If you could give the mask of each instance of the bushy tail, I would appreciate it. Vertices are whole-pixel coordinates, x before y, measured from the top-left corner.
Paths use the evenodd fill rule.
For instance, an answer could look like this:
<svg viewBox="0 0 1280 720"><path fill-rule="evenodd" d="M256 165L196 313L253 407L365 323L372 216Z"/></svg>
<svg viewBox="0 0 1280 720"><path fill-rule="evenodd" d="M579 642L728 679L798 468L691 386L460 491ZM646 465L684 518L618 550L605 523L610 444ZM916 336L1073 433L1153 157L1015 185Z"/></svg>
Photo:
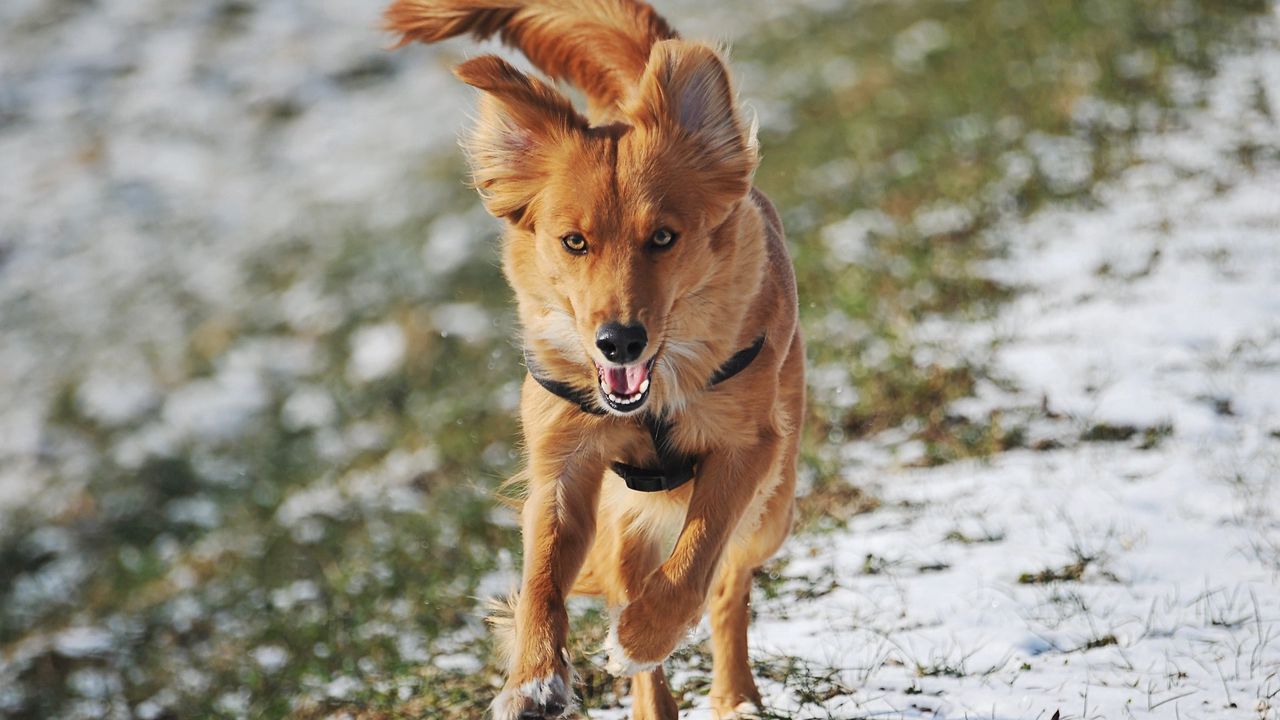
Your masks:
<svg viewBox="0 0 1280 720"><path fill-rule="evenodd" d="M486 612L485 622L489 625L494 635L495 647L498 657L498 662L502 665L507 665L513 657L515 649L515 616L518 603L518 593L513 592L505 597L493 597L486 599L484 604Z"/></svg>
<svg viewBox="0 0 1280 720"><path fill-rule="evenodd" d="M549 76L571 83L585 93L594 111L607 114L622 103L642 75L652 46L659 41L677 37L677 33L647 3L637 0L395 0L385 13L386 29L401 35L399 46L415 41L430 43L468 33L481 40L497 35L505 44L521 51L532 63Z"/></svg>

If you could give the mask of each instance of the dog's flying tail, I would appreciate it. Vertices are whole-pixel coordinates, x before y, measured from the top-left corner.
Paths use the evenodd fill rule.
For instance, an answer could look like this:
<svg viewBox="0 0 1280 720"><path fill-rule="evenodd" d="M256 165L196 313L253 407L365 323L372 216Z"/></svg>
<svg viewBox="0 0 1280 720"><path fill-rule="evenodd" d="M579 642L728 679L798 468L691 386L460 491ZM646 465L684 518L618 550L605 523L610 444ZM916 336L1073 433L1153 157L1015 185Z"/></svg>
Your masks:
<svg viewBox="0 0 1280 720"><path fill-rule="evenodd" d="M623 103L641 77L654 44L678 35L651 6L639 0L397 0L385 11L385 28L402 36L397 47L416 41L430 43L468 33L481 40L497 35L505 44L521 51L537 67L550 76L570 83L585 92L594 114L608 116Z"/></svg>

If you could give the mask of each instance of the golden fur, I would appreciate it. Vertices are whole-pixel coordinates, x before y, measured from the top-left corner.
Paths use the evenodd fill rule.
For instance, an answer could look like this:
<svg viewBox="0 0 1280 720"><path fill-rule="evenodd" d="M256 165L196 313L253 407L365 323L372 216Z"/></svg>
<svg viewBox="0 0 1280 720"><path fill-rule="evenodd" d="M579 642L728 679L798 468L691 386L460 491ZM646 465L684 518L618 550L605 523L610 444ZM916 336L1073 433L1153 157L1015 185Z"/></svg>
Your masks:
<svg viewBox="0 0 1280 720"><path fill-rule="evenodd" d="M526 377L520 414L528 451L528 495L522 507L524 562L522 587L514 608L507 683L490 708L497 720L558 717L573 710L565 599L571 592L603 597L614 617L608 645L610 671L632 676L633 717L642 720L678 717L661 665L706 610L710 615L714 656L713 705L724 718L759 700L746 653L751 572L775 552L791 528L798 438L804 410L804 364L794 277L777 213L751 182L757 162L754 129L739 112L725 62L712 46L681 40L648 5L634 0L396 0L386 13L388 28L410 41L433 42L466 33L482 38L497 34L549 75L577 84L589 98L589 120L560 92L494 56L480 56L457 67L458 78L482 91L478 122L464 143L483 202L492 214L505 220L502 264L517 300L527 350L543 374L600 398L598 328L608 322L641 323L648 331L645 361L652 360L652 386L641 413L590 415ZM653 465L654 444L637 415L648 412L669 418L674 449L700 458L694 481L666 493L631 492L609 468L613 461ZM712 389L708 379L727 359L764 333L763 351L744 371ZM678 240L660 249L648 241L659 227L673 230ZM566 251L562 238L579 233L589 249L579 256Z"/></svg>

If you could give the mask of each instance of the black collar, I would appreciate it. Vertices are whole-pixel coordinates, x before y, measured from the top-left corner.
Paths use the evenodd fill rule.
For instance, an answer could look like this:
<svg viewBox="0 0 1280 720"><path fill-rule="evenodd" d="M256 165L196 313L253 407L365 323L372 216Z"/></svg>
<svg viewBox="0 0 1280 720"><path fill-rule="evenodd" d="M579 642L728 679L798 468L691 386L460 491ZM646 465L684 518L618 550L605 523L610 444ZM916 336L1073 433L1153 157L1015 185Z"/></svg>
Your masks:
<svg viewBox="0 0 1280 720"><path fill-rule="evenodd" d="M651 413L646 413L642 419L650 434L658 460L658 466L646 468L615 461L611 467L624 481L630 489L642 492L654 492L674 490L694 478L699 457L679 454L670 447L669 436L672 425L666 415L657 418ZM527 368L533 379L549 392L578 406L581 411L595 415L606 415L607 411L595 404L595 393L545 376L526 348L524 355ZM766 338L761 334L751 345L738 351L714 372L708 382L709 389L726 381L746 369L760 353Z"/></svg>
<svg viewBox="0 0 1280 720"><path fill-rule="evenodd" d="M584 412L595 415L606 415L607 411L595 404L595 395L593 391L574 387L566 383L547 377L526 348L524 352L525 364L532 378L550 393L577 405Z"/></svg>
<svg viewBox="0 0 1280 720"><path fill-rule="evenodd" d="M764 346L765 336L762 334L749 346L740 350L714 372L709 381L709 387L717 385L735 376L751 364Z"/></svg>

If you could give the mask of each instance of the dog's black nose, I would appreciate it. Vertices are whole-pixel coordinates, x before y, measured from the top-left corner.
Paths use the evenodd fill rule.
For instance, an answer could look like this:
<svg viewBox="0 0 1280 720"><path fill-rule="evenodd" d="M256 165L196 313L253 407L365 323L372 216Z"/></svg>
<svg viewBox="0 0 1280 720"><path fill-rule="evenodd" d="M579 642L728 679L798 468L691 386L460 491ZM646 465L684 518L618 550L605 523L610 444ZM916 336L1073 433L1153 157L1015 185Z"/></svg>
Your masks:
<svg viewBox="0 0 1280 720"><path fill-rule="evenodd" d="M621 364L631 363L640 357L647 344L647 334L644 326L639 324L623 325L617 322L612 322L602 325L598 330L595 343L607 360Z"/></svg>

